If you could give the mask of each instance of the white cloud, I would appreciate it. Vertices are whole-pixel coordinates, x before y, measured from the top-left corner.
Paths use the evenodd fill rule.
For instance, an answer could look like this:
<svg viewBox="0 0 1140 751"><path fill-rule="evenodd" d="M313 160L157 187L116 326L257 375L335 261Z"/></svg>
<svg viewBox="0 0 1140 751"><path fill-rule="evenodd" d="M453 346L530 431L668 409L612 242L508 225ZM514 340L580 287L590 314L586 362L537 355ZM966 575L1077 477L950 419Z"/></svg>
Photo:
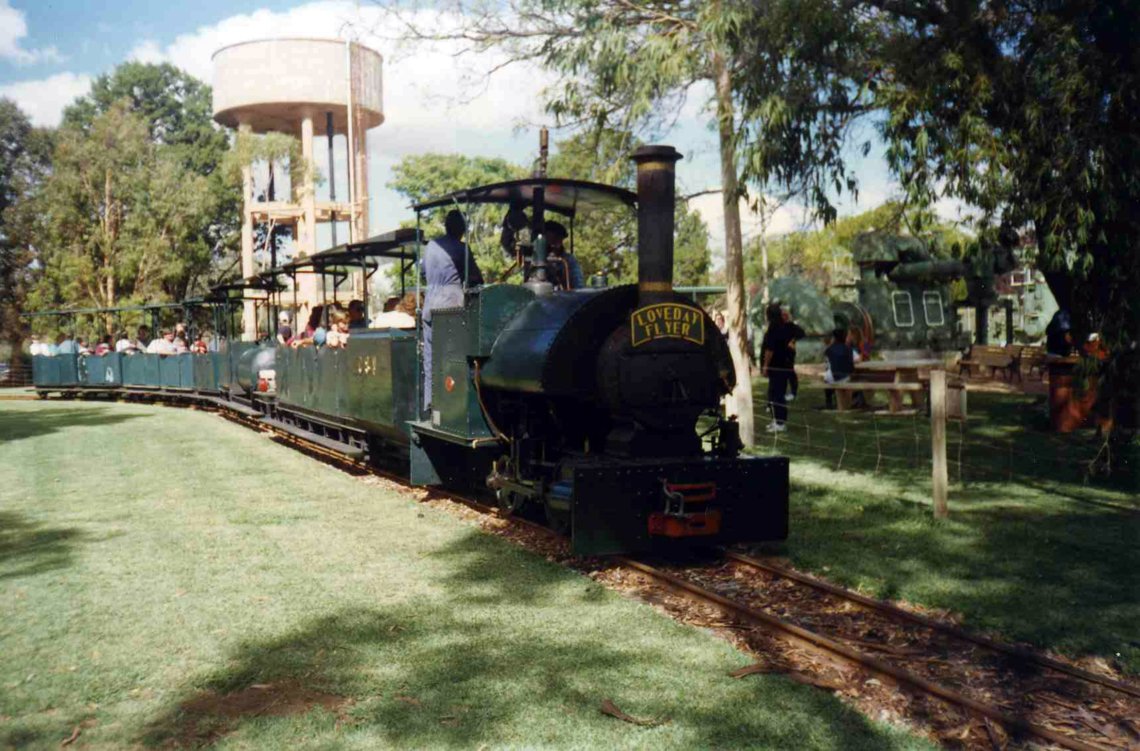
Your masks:
<svg viewBox="0 0 1140 751"><path fill-rule="evenodd" d="M0 0L0 58L14 62L20 66L40 62L60 62L64 59L55 46L33 49L25 49L20 41L29 34L24 12L11 7L9 0Z"/></svg>
<svg viewBox="0 0 1140 751"><path fill-rule="evenodd" d="M59 124L63 109L75 99L88 93L92 82L92 77L86 74L63 72L43 79L24 81L0 85L0 95L13 99L30 118L33 124L39 126L55 126Z"/></svg>
<svg viewBox="0 0 1140 751"><path fill-rule="evenodd" d="M158 43L152 40L146 40L136 45L128 54L128 59L143 63L160 63L166 61L166 56L163 52Z"/></svg>
<svg viewBox="0 0 1140 751"><path fill-rule="evenodd" d="M714 257L723 256L725 241L723 201L721 194L717 192L697 196L689 201L689 206L700 214L708 226L711 246ZM773 214L769 208L765 236L774 237L805 228L810 225L802 207L794 204L781 205ZM741 198L739 205L741 217L742 232L745 242L761 234L761 218L758 212L753 211L746 199Z"/></svg>

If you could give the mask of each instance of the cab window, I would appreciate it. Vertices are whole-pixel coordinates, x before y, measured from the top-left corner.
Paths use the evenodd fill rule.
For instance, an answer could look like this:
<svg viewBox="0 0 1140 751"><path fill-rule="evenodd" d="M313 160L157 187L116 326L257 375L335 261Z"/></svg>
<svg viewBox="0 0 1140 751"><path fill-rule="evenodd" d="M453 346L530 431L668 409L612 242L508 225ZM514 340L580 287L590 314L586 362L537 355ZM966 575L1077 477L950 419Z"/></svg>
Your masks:
<svg viewBox="0 0 1140 751"><path fill-rule="evenodd" d="M892 293L894 320L896 327L912 327L915 323L913 307L910 293L905 291L896 291Z"/></svg>
<svg viewBox="0 0 1140 751"><path fill-rule="evenodd" d="M941 326L945 324L944 311L941 295L939 291L923 291L923 298L924 316L927 326Z"/></svg>

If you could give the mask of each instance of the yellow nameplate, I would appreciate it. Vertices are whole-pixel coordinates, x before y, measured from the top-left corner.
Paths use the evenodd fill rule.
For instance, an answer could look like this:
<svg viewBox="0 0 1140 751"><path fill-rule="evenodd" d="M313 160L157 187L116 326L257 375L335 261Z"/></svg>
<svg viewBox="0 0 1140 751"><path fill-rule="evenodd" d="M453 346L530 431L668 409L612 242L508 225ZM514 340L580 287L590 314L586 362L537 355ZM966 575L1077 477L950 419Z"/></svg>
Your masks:
<svg viewBox="0 0 1140 751"><path fill-rule="evenodd" d="M631 330L632 346L636 347L653 340L665 338L680 338L702 346L705 342L704 315L700 309L677 303L661 303L644 307L634 311L631 315Z"/></svg>

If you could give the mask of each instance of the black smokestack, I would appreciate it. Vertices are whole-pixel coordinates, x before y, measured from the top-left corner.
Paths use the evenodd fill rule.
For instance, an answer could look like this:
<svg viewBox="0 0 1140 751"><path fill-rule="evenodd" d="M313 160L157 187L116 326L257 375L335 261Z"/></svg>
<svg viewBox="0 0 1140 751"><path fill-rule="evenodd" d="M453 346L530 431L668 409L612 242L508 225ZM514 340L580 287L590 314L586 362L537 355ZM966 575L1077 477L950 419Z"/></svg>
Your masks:
<svg viewBox="0 0 1140 751"><path fill-rule="evenodd" d="M683 156L670 146L642 146L632 156L637 166L639 298L640 307L671 298L672 289L674 246L675 179L675 162Z"/></svg>

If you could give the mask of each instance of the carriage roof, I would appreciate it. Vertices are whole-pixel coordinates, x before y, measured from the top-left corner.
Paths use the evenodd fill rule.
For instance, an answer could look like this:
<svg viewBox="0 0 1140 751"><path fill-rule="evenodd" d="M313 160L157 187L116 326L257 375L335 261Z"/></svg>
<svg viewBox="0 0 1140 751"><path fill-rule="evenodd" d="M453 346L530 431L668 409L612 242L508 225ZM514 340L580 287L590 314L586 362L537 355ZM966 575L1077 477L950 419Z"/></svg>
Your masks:
<svg viewBox="0 0 1140 751"><path fill-rule="evenodd" d="M380 259L415 261L414 245L422 239L422 233L414 228L401 228L368 238L362 242L342 244L303 258L299 258L263 273L264 277L273 278L283 274L291 276L299 272L324 273L336 273L343 270L352 271L364 267L372 271L380 265Z"/></svg>

